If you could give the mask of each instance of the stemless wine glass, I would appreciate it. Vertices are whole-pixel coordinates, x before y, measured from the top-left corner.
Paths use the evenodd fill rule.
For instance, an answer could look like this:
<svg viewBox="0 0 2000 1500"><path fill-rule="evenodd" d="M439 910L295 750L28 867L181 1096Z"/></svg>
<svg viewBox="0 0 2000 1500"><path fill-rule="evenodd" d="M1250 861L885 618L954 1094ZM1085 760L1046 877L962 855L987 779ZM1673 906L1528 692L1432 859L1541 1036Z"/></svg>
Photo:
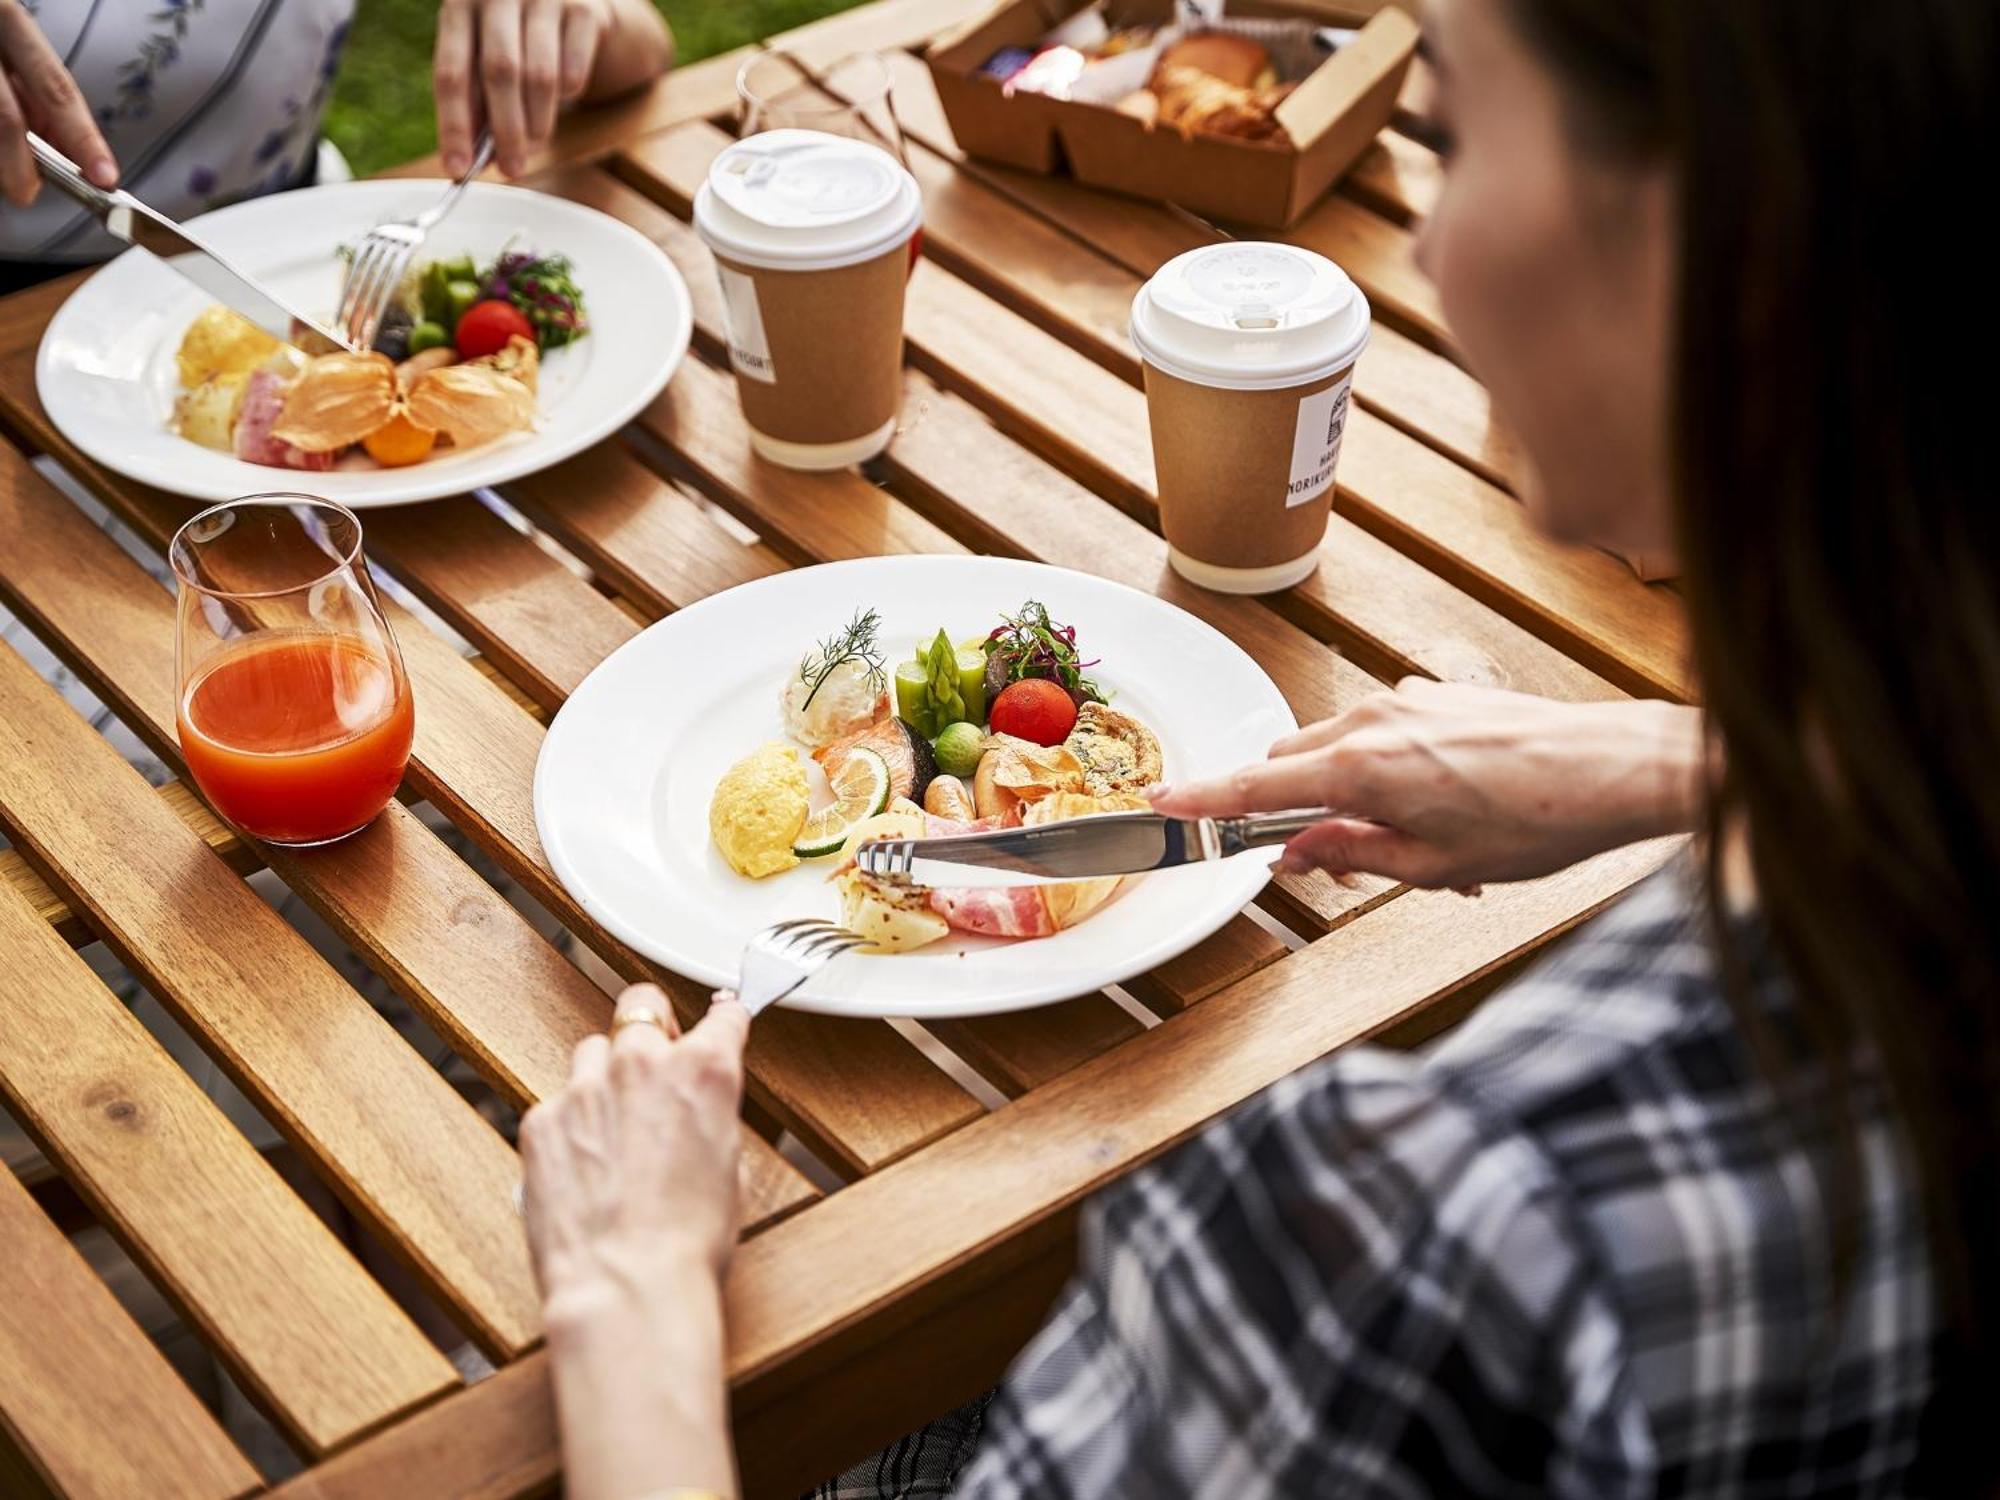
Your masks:
<svg viewBox="0 0 2000 1500"><path fill-rule="evenodd" d="M170 544L169 557L178 581L177 658L179 740L187 767L215 811L242 832L262 841L293 846L323 845L359 831L383 809L401 781L413 739L413 703L403 663L363 560L361 523L344 506L302 493L252 495L205 509L182 526Z"/></svg>
<svg viewBox="0 0 2000 1500"><path fill-rule="evenodd" d="M854 53L819 71L791 52L772 49L751 58L738 70L736 84L740 102L741 134L745 136L778 129L805 129L864 140L885 149L906 168L909 164L904 138L893 106L890 70L881 55L870 52Z"/></svg>

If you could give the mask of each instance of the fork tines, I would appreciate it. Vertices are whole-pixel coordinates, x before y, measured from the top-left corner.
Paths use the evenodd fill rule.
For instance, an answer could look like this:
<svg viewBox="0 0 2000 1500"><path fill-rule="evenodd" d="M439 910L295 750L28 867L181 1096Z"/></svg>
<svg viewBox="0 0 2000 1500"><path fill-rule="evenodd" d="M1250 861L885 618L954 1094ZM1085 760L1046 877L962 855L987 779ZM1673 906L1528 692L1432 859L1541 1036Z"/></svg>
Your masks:
<svg viewBox="0 0 2000 1500"><path fill-rule="evenodd" d="M818 963L865 943L866 939L848 929L822 919L796 919L774 925L769 932L783 951L801 960Z"/></svg>
<svg viewBox="0 0 2000 1500"><path fill-rule="evenodd" d="M745 946L739 975L738 996L752 1015L790 995L825 965L841 955L868 943L866 937L820 918L800 918L775 924L755 933Z"/></svg>
<svg viewBox="0 0 2000 1500"><path fill-rule="evenodd" d="M371 347L387 309L421 239L403 226L385 225L372 230L357 249L347 276L334 323L356 347L364 350Z"/></svg>
<svg viewBox="0 0 2000 1500"><path fill-rule="evenodd" d="M874 877L891 880L906 880L913 870L915 855L915 842L911 840L882 840L865 843L855 851L856 861L861 870Z"/></svg>

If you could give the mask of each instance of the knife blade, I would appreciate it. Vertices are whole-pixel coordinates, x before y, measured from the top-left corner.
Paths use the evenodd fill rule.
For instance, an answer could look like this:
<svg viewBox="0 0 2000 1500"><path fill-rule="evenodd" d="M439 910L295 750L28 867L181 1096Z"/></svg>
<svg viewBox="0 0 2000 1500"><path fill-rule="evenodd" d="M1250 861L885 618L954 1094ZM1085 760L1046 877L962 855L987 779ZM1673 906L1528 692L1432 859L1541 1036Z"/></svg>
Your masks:
<svg viewBox="0 0 2000 1500"><path fill-rule="evenodd" d="M861 845L854 856L863 872L882 879L930 887L1011 887L1127 875L1226 858L1252 849L1276 846L1339 814L1327 809L1302 809L1227 819L1178 819L1147 811L1121 812L973 834L918 840L882 840Z"/></svg>
<svg viewBox="0 0 2000 1500"><path fill-rule="evenodd" d="M353 353L354 345L342 335L303 314L240 271L194 235L122 189L106 191L89 182L75 163L33 132L28 132L27 139L42 177L83 206L114 237L151 253L211 297L279 339L291 342L294 321Z"/></svg>

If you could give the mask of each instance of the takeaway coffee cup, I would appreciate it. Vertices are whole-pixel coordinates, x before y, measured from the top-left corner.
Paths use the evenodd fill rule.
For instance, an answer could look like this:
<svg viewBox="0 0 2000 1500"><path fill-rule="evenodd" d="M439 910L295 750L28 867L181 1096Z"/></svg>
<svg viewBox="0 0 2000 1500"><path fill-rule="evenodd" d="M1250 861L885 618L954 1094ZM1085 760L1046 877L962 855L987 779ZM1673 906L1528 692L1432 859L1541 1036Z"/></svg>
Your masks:
<svg viewBox="0 0 2000 1500"><path fill-rule="evenodd" d="M1190 251L1166 263L1136 295L1131 316L1132 338L1142 358L1164 533L1174 570L1203 587L1234 593L1264 593L1289 587L1313 572L1325 531L1355 362L1367 343L1370 321L1367 299L1334 262L1311 251L1276 243L1234 242Z"/></svg>
<svg viewBox="0 0 2000 1500"><path fill-rule="evenodd" d="M780 129L742 139L717 157L694 203L694 225L716 257L726 311L730 356L754 447L764 458L791 468L821 470L851 465L881 453L893 435L901 389L902 320L912 238L922 220L917 182L887 151L866 142L808 130Z"/></svg>

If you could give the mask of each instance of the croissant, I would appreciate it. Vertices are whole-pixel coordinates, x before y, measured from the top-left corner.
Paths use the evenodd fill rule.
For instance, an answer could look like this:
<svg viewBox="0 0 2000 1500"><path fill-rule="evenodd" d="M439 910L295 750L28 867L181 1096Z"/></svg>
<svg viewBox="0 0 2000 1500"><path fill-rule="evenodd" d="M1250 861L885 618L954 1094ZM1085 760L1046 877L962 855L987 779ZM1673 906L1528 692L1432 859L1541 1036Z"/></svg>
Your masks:
<svg viewBox="0 0 2000 1500"><path fill-rule="evenodd" d="M1164 67L1156 74L1152 88L1158 99L1158 120L1187 136L1197 132L1226 135L1248 140L1267 140L1280 137L1284 131L1274 115L1277 104L1290 92L1290 85L1249 88L1233 84L1196 68Z"/></svg>

